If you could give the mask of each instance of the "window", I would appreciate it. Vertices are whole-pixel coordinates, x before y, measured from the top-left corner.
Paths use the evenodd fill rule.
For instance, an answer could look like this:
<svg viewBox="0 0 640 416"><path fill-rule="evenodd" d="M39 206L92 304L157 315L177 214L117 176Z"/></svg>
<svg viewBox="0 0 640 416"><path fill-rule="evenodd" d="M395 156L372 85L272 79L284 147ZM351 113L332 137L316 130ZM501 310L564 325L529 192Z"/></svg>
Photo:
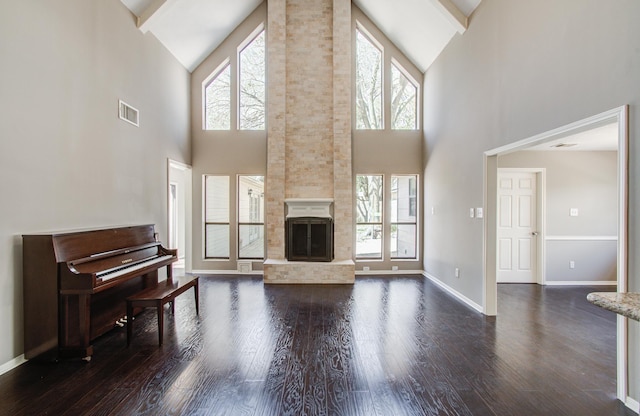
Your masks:
<svg viewBox="0 0 640 416"><path fill-rule="evenodd" d="M401 53L393 47L385 48L357 21L355 33L355 124L355 130L419 130L418 104L419 96L419 84L415 78L420 76L418 70L411 65ZM406 62L409 66L402 66L399 61Z"/></svg>
<svg viewBox="0 0 640 416"><path fill-rule="evenodd" d="M392 259L416 259L417 225L417 175L394 175L391 179L391 233L390 250Z"/></svg>
<svg viewBox="0 0 640 416"><path fill-rule="evenodd" d="M239 57L240 96L239 99L239 128L242 130L265 130L265 31L263 30L240 52Z"/></svg>
<svg viewBox="0 0 640 416"><path fill-rule="evenodd" d="M417 86L400 70L396 64L392 64L391 67L391 96L391 128L397 130L413 130L417 129Z"/></svg>
<svg viewBox="0 0 640 416"><path fill-rule="evenodd" d="M356 29L356 129L383 129L382 98L382 89L383 57L381 49L375 46L371 40L358 29Z"/></svg>
<svg viewBox="0 0 640 416"><path fill-rule="evenodd" d="M262 24L238 47L236 56L229 56L207 79L203 84L203 98L204 116L203 129L208 130L265 130L266 120L265 100L266 96L266 62L265 31Z"/></svg>
<svg viewBox="0 0 640 416"><path fill-rule="evenodd" d="M230 64L227 62L205 86L205 130L229 130L231 117L230 112L230 97L231 93L230 84Z"/></svg>
<svg viewBox="0 0 640 416"><path fill-rule="evenodd" d="M382 259L382 222L383 214L382 210L383 204L383 175L356 175L356 182L356 258L361 259Z"/></svg>
<svg viewBox="0 0 640 416"><path fill-rule="evenodd" d="M238 176L238 259L264 259L264 176Z"/></svg>
<svg viewBox="0 0 640 416"><path fill-rule="evenodd" d="M205 193L204 197L205 223L205 258L210 259L229 259L229 254L230 229L229 220L229 176L223 176L205 175Z"/></svg>

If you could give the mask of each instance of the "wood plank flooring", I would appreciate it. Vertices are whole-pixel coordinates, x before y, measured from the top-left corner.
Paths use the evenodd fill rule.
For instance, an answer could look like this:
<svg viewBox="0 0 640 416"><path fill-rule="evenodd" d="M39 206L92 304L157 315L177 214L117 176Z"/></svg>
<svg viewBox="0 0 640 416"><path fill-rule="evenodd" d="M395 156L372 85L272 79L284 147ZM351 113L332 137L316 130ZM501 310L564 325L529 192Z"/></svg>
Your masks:
<svg viewBox="0 0 640 416"><path fill-rule="evenodd" d="M192 295L177 297L175 317L166 310L164 346L158 348L155 311L150 309L138 315L131 347L126 348L126 328L117 328L96 341L92 362L70 361L45 363L32 360L0 377L0 415L382 415L634 415L615 398L615 315L587 303L585 294L603 287L543 287L536 285L499 285L499 317L486 317L462 304L421 276L385 277L358 277L354 286L264 286L261 277L200 277L200 316L196 318Z"/></svg>

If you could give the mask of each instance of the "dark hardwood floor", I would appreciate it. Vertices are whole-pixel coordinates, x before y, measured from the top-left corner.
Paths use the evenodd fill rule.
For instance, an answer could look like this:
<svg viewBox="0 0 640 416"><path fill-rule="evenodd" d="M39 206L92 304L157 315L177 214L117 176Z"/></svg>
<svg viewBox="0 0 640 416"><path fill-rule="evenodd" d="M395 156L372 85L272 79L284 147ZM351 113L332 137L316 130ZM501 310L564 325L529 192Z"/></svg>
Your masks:
<svg viewBox="0 0 640 416"><path fill-rule="evenodd" d="M200 277L200 318L195 317L193 298L188 292L178 298L174 317L166 310L164 346L158 348L155 311L151 308L138 316L131 347L126 348L126 328L115 329L96 341L92 362L70 361L45 363L32 360L0 376L0 415L449 415L632 415L615 397L615 315L587 303L585 294L603 287L543 287L536 285L499 285L499 317L486 317L457 301L421 276L405 277L358 277L354 286L264 286L261 277Z"/></svg>

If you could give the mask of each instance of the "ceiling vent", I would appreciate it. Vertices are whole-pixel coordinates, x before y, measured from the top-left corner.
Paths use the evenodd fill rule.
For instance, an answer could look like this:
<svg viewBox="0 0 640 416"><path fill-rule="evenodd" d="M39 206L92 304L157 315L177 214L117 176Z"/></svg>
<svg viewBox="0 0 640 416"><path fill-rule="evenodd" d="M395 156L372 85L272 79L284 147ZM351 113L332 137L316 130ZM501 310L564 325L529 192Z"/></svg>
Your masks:
<svg viewBox="0 0 640 416"><path fill-rule="evenodd" d="M139 111L121 100L119 100L119 118L136 126L137 128L139 125Z"/></svg>
<svg viewBox="0 0 640 416"><path fill-rule="evenodd" d="M560 144L553 145L550 147L559 148L563 148L576 146L576 144L574 143L558 143Z"/></svg>

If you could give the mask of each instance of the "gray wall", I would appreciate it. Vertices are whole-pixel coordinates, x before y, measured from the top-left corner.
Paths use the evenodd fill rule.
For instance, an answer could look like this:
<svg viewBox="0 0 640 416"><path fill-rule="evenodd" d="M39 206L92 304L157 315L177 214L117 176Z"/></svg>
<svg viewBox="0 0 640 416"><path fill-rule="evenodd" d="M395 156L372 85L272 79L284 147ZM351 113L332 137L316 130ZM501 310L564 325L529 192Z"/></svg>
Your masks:
<svg viewBox="0 0 640 416"><path fill-rule="evenodd" d="M456 35L425 75L425 183L426 195L425 212L435 205L435 215L425 214L425 270L477 303L482 303L483 237L482 221L468 221L468 208L483 205L483 152L625 105L630 104L629 231L629 290L640 290L640 258L633 254L639 251L640 174L638 138L640 134L640 26L636 23L640 12L640 2L633 0L563 0L560 5L557 0L483 0L470 19L470 28L462 35ZM639 347L635 337L630 348L633 356ZM454 278L453 267L461 266L460 278ZM632 392L638 392L636 384L631 383Z"/></svg>
<svg viewBox="0 0 640 416"><path fill-rule="evenodd" d="M14 1L0 0L0 142L2 213L0 217L0 317L0 334L0 366L23 354L22 271L21 235L27 233L139 223L154 223L163 241L167 232L167 158L190 164L189 117L189 74L156 39L137 30L133 16L120 1L46 0ZM140 110L140 128L117 119L118 98Z"/></svg>
<svg viewBox="0 0 640 416"><path fill-rule="evenodd" d="M546 172L545 227L546 283L579 281L583 282L592 281L616 283L617 240L611 238L617 236L617 152L539 151L521 151L498 157L498 168L544 168ZM578 208L578 216L569 216L571 208ZM568 268L571 260L575 262L575 269Z"/></svg>

